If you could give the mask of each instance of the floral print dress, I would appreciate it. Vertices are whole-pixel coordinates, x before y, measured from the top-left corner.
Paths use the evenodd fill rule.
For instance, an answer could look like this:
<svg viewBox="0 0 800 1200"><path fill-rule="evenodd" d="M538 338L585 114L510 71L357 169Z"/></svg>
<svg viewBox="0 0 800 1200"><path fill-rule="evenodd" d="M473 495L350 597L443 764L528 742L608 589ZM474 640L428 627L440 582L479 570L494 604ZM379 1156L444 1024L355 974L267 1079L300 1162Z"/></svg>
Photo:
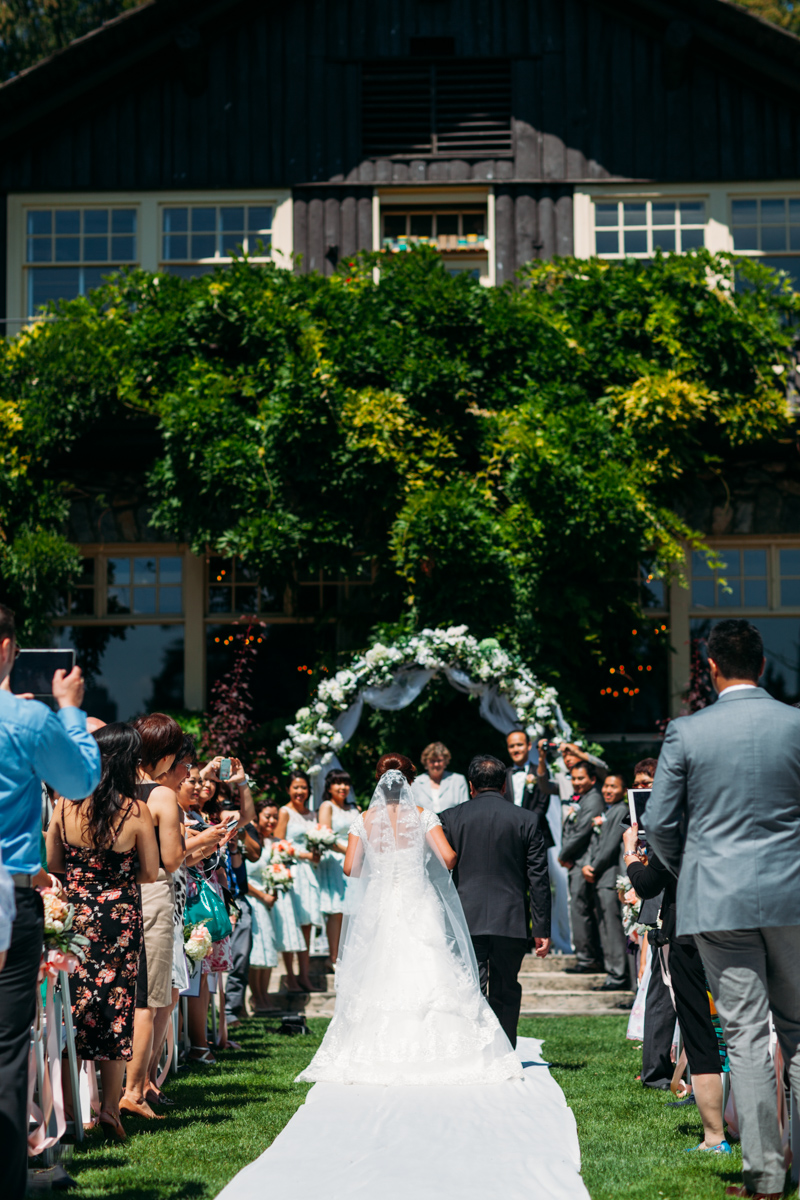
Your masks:
<svg viewBox="0 0 800 1200"><path fill-rule="evenodd" d="M72 845L65 841L66 868L65 889L67 898L75 907L73 929L88 938L84 960L69 978L70 993L77 1055L88 1060L127 1060L131 1059L137 976L143 935L141 902L136 882L137 854L135 849L120 853L114 850Z"/></svg>

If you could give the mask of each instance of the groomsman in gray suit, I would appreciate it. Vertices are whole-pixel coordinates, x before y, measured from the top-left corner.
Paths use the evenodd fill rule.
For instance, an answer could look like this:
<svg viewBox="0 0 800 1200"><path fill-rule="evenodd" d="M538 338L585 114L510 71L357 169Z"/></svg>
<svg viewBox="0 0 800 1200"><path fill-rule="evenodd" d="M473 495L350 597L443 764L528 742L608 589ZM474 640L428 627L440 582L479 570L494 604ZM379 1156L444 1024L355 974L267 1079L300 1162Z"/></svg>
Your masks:
<svg viewBox="0 0 800 1200"><path fill-rule="evenodd" d="M744 1185L726 1188L727 1195L777 1198L784 1193L785 1168L778 1123L775 1075L770 1059L768 1020L770 1009L788 1071L795 1103L800 1103L800 749L800 710L775 700L756 684L765 666L761 633L744 619L719 621L707 641L711 679L719 696L715 705L669 723L646 813L646 837L664 864L677 876L677 934L694 935L721 1020L730 1057L733 1087L740 1121Z"/></svg>

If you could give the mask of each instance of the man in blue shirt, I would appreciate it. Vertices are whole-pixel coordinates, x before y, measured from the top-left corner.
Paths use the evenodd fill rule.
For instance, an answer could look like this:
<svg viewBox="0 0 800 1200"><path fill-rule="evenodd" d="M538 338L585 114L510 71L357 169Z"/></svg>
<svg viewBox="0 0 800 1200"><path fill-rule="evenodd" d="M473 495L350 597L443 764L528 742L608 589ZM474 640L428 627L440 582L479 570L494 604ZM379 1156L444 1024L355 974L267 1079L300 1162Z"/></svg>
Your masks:
<svg viewBox="0 0 800 1200"><path fill-rule="evenodd" d="M36 886L48 885L41 867L40 852L42 824L41 779L67 798L77 800L89 796L99 783L101 771L100 755L96 740L86 731L86 716L80 709L84 693L83 675L77 666L69 673L56 671L51 690L60 710L57 715L44 704L12 695L7 682L17 653L14 613L0 603L0 850L3 862L14 883L16 911L8 953L0 977L0 1157L6 1182L3 1194L11 1200L23 1200L27 1183L27 1063L30 1029L35 1013L36 990L43 936L43 903Z"/></svg>

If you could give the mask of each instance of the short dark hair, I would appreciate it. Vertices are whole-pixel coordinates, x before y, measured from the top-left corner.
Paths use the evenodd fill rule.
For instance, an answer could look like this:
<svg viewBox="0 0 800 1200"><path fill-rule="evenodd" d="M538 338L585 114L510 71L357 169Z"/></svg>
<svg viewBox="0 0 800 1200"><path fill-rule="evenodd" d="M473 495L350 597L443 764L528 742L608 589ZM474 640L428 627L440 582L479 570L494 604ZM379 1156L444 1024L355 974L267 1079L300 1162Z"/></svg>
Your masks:
<svg viewBox="0 0 800 1200"><path fill-rule="evenodd" d="M184 734L181 749L176 760L178 762L187 762L192 767L197 767L197 753L194 739L189 734Z"/></svg>
<svg viewBox="0 0 800 1200"><path fill-rule="evenodd" d="M352 786L352 782L350 774L342 768L334 768L327 772L321 803L326 800L330 800L330 788L336 784L345 783Z"/></svg>
<svg viewBox="0 0 800 1200"><path fill-rule="evenodd" d="M142 762L145 767L154 767L161 759L171 757L175 760L182 750L184 735L178 723L171 717L166 714L158 712L136 718L134 725L142 740Z"/></svg>
<svg viewBox="0 0 800 1200"><path fill-rule="evenodd" d="M15 620L15 614L13 610L0 602L0 642L9 638L15 639L16 635Z"/></svg>
<svg viewBox="0 0 800 1200"><path fill-rule="evenodd" d="M506 734L506 742L511 735L511 734L518 733L522 733L525 737L528 744L531 744L531 738L527 731L523 726L519 725L520 726L515 726L508 730Z"/></svg>
<svg viewBox="0 0 800 1200"><path fill-rule="evenodd" d="M636 763L634 770L634 777L640 773L644 773L654 777L656 772L658 763L656 758L648 757Z"/></svg>
<svg viewBox="0 0 800 1200"><path fill-rule="evenodd" d="M409 784L413 783L416 777L416 767L408 757L398 753L388 752L380 757L376 765L375 776L377 782L388 770L398 770L403 774Z"/></svg>
<svg viewBox="0 0 800 1200"><path fill-rule="evenodd" d="M598 777L596 767L590 762L586 760L579 760L570 770L570 775L573 771L582 769L585 770L588 776L596 781Z"/></svg>
<svg viewBox="0 0 800 1200"><path fill-rule="evenodd" d="M468 780L476 791L487 790L501 791L505 783L506 775L506 767L500 760L490 754L483 754L474 756L469 765L468 772Z"/></svg>
<svg viewBox="0 0 800 1200"><path fill-rule="evenodd" d="M729 679L736 678L744 678L757 682L760 675L764 656L764 650L762 637L757 627L744 618L730 618L718 622L712 630L707 643L707 651L709 658L713 659L722 675Z"/></svg>

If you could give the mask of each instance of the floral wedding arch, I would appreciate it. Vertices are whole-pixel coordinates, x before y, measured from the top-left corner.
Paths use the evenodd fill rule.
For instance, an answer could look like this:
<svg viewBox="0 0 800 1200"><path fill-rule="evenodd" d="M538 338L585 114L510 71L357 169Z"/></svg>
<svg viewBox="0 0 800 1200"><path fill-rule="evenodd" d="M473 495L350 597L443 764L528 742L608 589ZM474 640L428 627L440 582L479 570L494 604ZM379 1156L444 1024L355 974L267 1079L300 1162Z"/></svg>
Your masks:
<svg viewBox="0 0 800 1200"><path fill-rule="evenodd" d="M414 702L431 679L442 674L456 690L479 698L481 716L504 735L515 723L524 725L532 739L539 739L549 725L569 741L572 732L560 709L556 690L539 682L519 657L503 649L494 637L479 641L469 634L467 625L447 628L425 629L416 634L402 636L390 647L377 643L330 679L321 680L309 705L299 709L278 749L290 769L304 768L314 780L315 800L322 791L321 771L339 765L337 754L356 732L365 703L376 709L397 711Z"/></svg>

